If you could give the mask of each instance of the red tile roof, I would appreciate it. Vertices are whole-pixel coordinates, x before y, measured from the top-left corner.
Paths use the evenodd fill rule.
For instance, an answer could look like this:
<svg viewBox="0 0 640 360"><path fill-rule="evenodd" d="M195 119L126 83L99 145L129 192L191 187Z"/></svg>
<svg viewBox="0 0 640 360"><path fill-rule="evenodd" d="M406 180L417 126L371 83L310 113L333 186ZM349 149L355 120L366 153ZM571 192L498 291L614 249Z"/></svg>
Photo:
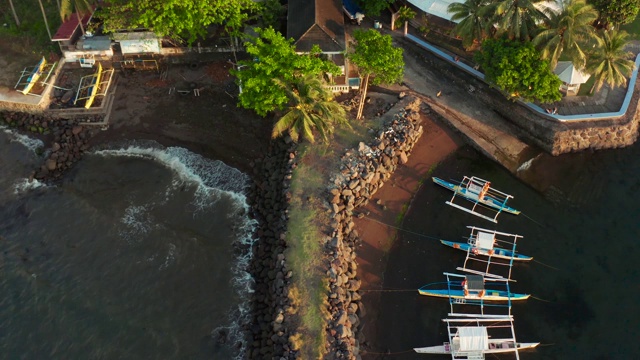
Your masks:
<svg viewBox="0 0 640 360"><path fill-rule="evenodd" d="M79 24L78 19L78 15L74 12L67 21L62 24L53 37L51 41L63 41L70 40L77 28ZM85 29L92 16L92 12L91 14L86 14L82 19L82 24Z"/></svg>

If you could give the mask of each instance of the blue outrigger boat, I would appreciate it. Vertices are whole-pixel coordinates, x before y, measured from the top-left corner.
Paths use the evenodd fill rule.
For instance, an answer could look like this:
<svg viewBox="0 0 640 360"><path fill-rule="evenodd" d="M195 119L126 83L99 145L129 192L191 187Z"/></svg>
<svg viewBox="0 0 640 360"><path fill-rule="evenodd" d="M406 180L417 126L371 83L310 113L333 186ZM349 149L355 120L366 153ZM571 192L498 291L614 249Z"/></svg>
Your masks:
<svg viewBox="0 0 640 360"><path fill-rule="evenodd" d="M419 289L419 294L427 296L438 297L453 299L463 299L468 302L479 301L508 301L525 300L529 298L531 294L525 294L511 293L509 289L508 280L504 279L492 279L477 275L463 275L444 273L447 276L446 289L431 289L432 286L440 283L425 285ZM458 278L453 280L450 278Z"/></svg>
<svg viewBox="0 0 640 360"><path fill-rule="evenodd" d="M491 188L490 182L476 177L469 177L465 176L460 184L455 184L433 176L433 182L441 186L454 192L453 198L445 203L459 209L493 222L497 224L497 216L503 211L517 215L521 212L506 205L506 203L512 196ZM479 204L497 212L493 218L489 216L479 213L476 209ZM473 205L470 209L454 203L456 196L459 196L473 203Z"/></svg>

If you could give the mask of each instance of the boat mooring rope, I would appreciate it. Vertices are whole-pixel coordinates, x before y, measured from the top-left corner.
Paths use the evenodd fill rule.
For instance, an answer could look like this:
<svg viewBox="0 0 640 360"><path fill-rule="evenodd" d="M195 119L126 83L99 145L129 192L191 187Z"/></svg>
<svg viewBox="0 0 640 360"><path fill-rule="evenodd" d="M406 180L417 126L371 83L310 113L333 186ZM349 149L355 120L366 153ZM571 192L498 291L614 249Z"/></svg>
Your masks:
<svg viewBox="0 0 640 360"><path fill-rule="evenodd" d="M415 235L421 237L433 240L445 240L439 238L422 234L409 230L401 228L397 226L388 224L380 221L368 216L365 216L366 219L394 229ZM549 268L559 271L562 269L560 269L544 263L534 259L532 261L542 265ZM531 220L535 222L533 219Z"/></svg>
<svg viewBox="0 0 640 360"><path fill-rule="evenodd" d="M539 298L534 296L529 296L533 299L534 299L545 302L549 303L553 303L553 301L551 301Z"/></svg>

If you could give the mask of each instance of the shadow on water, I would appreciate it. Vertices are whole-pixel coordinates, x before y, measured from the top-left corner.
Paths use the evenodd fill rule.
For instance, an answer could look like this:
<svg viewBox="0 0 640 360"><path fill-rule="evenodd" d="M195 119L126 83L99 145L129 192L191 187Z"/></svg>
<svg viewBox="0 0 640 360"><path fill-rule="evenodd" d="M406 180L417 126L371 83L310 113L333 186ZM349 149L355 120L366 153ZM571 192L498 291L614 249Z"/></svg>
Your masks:
<svg viewBox="0 0 640 360"><path fill-rule="evenodd" d="M519 216L500 214L497 225L444 205L452 194L432 184L425 184L418 193L401 226L417 233L448 240L460 241L468 235L466 225L524 235L518 242L518 252L533 256L535 261L514 265L512 291L532 294L531 300L513 305L517 340L524 342L542 342L537 350L520 352L521 359L640 359L640 313L634 311L640 292L636 260L640 254L640 210L635 193L640 187L640 144L626 149L575 154L545 159L531 166L523 176L524 182L468 147L463 147L439 165L433 174L443 179L461 180L464 175L473 175L491 181L494 188L513 195L510 205L524 212ZM440 320L447 316L448 304L445 299L433 299L418 295L417 290L421 285L444 280L443 272L454 272L464 259L463 253L442 246L436 241L401 232L390 254L384 280L384 288L416 289L415 292L381 293L377 322L366 324L377 327L375 339L367 339L371 353L365 354L364 359L425 359L409 351L415 347L437 345L447 340L446 327Z"/></svg>

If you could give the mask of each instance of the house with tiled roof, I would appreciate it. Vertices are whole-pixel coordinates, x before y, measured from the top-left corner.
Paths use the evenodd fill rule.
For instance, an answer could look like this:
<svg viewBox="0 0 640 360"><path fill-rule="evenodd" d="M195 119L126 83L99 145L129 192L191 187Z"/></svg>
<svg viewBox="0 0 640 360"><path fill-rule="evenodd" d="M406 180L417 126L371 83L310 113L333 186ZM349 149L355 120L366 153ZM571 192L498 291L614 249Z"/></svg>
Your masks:
<svg viewBox="0 0 640 360"><path fill-rule="evenodd" d="M334 76L330 79L332 84L331 88L335 92L345 92L358 87L360 80L355 68L350 69L349 63L345 56L347 49L347 39L345 30L342 0L289 0L287 22L287 38L293 38L296 51L300 53L309 53L314 45L319 45L323 56L332 61L342 69L343 74L339 76Z"/></svg>

